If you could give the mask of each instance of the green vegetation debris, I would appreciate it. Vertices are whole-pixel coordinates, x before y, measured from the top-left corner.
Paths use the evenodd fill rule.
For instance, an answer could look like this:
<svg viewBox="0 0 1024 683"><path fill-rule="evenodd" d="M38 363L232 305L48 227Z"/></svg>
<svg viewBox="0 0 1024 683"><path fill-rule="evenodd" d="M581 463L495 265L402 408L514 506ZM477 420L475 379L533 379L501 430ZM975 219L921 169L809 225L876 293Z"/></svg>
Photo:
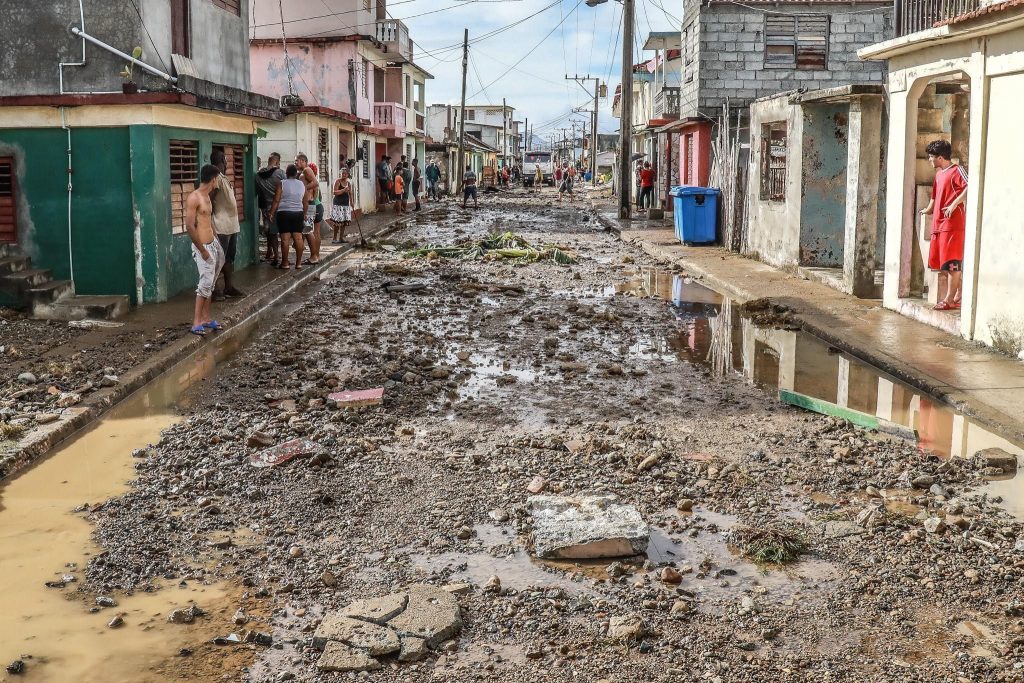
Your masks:
<svg viewBox="0 0 1024 683"><path fill-rule="evenodd" d="M408 251L403 255L407 258L416 258L425 257L429 260L437 258L457 258L477 260L509 259L525 262L549 260L561 265L571 265L577 262L577 257L565 248L557 245L547 244L535 247L522 237L508 231L503 233L495 233L482 240L462 242L454 245L428 245L423 248Z"/></svg>
<svg viewBox="0 0 1024 683"><path fill-rule="evenodd" d="M772 564L784 564L792 562L807 551L807 546L803 539L796 534L770 527L764 528L757 528L746 526L738 526L730 532L731 539L744 555L759 563Z"/></svg>

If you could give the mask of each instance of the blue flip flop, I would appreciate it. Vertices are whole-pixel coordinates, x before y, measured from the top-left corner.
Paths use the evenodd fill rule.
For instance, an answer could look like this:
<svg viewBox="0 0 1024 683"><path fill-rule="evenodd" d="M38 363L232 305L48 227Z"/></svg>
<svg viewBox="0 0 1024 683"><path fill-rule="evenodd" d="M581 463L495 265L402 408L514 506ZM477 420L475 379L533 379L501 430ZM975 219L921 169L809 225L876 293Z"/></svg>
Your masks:
<svg viewBox="0 0 1024 683"><path fill-rule="evenodd" d="M210 321L203 324L204 328L214 331L219 331L223 329L223 327L220 323L215 320Z"/></svg>
<svg viewBox="0 0 1024 683"><path fill-rule="evenodd" d="M202 324L191 328L190 332L194 335L202 337L206 334L205 328Z"/></svg>

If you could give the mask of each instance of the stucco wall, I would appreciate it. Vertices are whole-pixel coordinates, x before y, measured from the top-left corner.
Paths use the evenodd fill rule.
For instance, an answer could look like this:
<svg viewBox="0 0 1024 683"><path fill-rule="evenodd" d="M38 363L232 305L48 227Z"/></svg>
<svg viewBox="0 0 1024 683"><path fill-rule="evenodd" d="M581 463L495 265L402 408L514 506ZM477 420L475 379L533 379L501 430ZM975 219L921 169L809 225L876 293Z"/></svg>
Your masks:
<svg viewBox="0 0 1024 683"><path fill-rule="evenodd" d="M802 167L801 145L803 120L799 107L790 104L787 96L755 103L750 107L751 127L750 160L748 190L749 224L747 243L743 249L744 253L754 255L764 262L778 267L795 266L799 264L800 230L800 194ZM760 183L762 124L784 120L787 124L787 164L785 201L772 201L760 198Z"/></svg>
<svg viewBox="0 0 1024 683"><path fill-rule="evenodd" d="M83 41L69 33L72 26L82 27L77 0L45 0L40 2L9 2L3 6L4 39L0 44L0 96L52 94L59 92L58 63L81 61ZM143 61L164 72L172 72L170 8L166 0L140 0L138 14L128 0L83 0L86 32L126 53L138 45L143 51ZM201 79L245 90L249 88L249 68L247 30L248 2L242 0L241 17L215 7L210 0L190 0L192 60ZM121 90L123 60L94 45L87 45L85 66L64 67L64 91L107 92ZM146 74L136 67L134 80L144 89L166 89L170 85L158 77Z"/></svg>

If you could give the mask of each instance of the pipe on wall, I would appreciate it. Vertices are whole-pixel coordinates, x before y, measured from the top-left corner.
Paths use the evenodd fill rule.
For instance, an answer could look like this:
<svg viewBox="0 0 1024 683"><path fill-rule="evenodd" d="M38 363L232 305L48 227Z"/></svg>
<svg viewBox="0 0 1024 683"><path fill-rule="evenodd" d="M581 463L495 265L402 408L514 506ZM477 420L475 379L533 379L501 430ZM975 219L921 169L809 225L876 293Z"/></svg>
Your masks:
<svg viewBox="0 0 1024 683"><path fill-rule="evenodd" d="M66 107L60 107L61 127L66 133L67 157L67 231L68 247L69 269L69 278L74 284L73 246L72 237L72 192L73 188L72 177L72 157L71 128L67 125L66 116Z"/></svg>
<svg viewBox="0 0 1024 683"><path fill-rule="evenodd" d="M59 93L65 95L63 79L63 68L66 66L84 66L86 62L86 42L84 38L82 40L82 54L80 62L61 62L58 67L59 75ZM80 18L80 23L83 31L85 30L84 7L83 0L79 0Z"/></svg>
<svg viewBox="0 0 1024 683"><path fill-rule="evenodd" d="M165 80L170 83L176 83L178 79L171 75L134 58L130 55L86 33L77 27L71 27L71 33L128 61L138 65L142 69Z"/></svg>

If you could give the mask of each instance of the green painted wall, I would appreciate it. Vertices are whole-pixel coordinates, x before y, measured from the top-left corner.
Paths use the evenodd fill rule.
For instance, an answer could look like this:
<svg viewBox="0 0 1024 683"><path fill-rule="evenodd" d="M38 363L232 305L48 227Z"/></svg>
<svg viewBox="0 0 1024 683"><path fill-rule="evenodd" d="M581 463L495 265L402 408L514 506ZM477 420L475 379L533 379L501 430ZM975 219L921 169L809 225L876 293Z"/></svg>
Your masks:
<svg viewBox="0 0 1024 683"><path fill-rule="evenodd" d="M76 291L81 294L127 294L132 291L134 278L133 244L129 182L128 132L126 128L91 128L71 130L72 160L72 237ZM58 129L0 129L0 154L15 156L19 197L18 217L19 245L36 267L51 269L55 279L69 279L71 275L68 242L67 206L67 133Z"/></svg>
<svg viewBox="0 0 1024 683"><path fill-rule="evenodd" d="M241 269L258 261L258 216L253 188L255 136L145 125L123 127L72 129L72 237L76 291L80 294L125 294L136 304L142 302L162 301L195 287L197 275L187 234L172 235L170 226L169 165L169 141L173 139L197 140L201 165L208 163L214 144L242 144L245 148L246 220L242 221L235 267ZM0 129L0 155L15 157L19 192L19 245L37 267L51 269L56 280L71 278L68 248L66 131L51 129Z"/></svg>
<svg viewBox="0 0 1024 683"><path fill-rule="evenodd" d="M155 126L131 126L132 170L132 194L139 219L142 250L143 301L160 301L195 287L197 274L191 251L191 241L186 233L172 235L170 227L170 195L169 144L171 140L197 140L201 167L208 163L215 144L240 144L247 147L245 169L246 205L245 219L241 224L235 268L241 269L258 261L258 230L257 211L253 184L255 143L254 136Z"/></svg>

